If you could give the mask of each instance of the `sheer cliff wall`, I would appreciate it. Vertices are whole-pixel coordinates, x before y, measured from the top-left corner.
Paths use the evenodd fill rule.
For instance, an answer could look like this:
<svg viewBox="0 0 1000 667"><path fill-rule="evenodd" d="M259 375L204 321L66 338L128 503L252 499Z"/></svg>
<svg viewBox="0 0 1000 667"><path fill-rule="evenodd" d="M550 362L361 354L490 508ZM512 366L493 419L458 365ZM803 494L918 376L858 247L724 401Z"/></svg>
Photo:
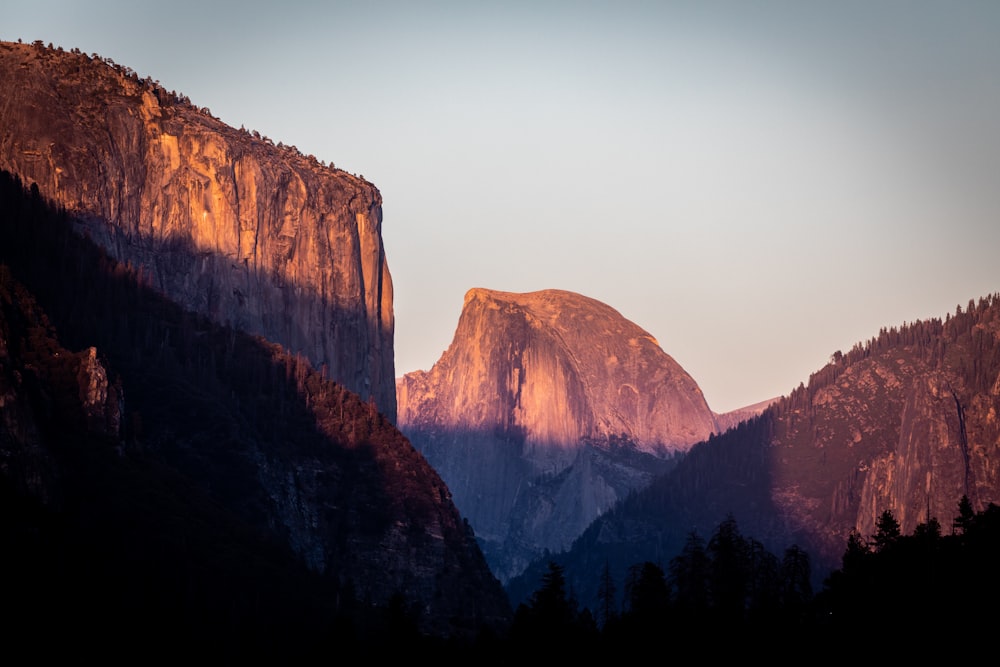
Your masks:
<svg viewBox="0 0 1000 667"><path fill-rule="evenodd" d="M274 342L307 358L331 378L375 404L383 414L395 421L392 282L381 238L381 194L373 184L254 133L232 128L158 84L99 57L23 44L0 43L0 167L36 186L41 194L76 216L79 231L103 246L114 258L141 268L147 283L187 308Z"/></svg>

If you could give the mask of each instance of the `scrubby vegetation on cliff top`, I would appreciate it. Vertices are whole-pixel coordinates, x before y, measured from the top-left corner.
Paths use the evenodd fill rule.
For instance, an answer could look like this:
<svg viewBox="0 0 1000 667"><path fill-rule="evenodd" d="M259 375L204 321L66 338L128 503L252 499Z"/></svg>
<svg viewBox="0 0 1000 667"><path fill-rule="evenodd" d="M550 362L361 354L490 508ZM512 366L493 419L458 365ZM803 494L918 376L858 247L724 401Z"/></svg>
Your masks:
<svg viewBox="0 0 1000 667"><path fill-rule="evenodd" d="M47 66L62 66L61 76L65 81L75 80L90 76L101 76L96 68L107 67L123 81L129 81L138 95L145 91L150 92L164 109L174 108L197 113L215 122L218 131L225 133L236 132L257 143L257 147L269 146L306 160L314 166L338 171L363 180L363 176L347 172L310 154L304 154L295 146L277 142L255 130L249 130L242 126L236 131L213 115L210 108L194 104L188 96L174 90L166 90L159 80L148 76L142 77L130 67L116 63L113 59L94 53L88 54L75 47L67 49L37 40L29 44L6 42L0 42L0 49L32 49L35 57L45 62Z"/></svg>

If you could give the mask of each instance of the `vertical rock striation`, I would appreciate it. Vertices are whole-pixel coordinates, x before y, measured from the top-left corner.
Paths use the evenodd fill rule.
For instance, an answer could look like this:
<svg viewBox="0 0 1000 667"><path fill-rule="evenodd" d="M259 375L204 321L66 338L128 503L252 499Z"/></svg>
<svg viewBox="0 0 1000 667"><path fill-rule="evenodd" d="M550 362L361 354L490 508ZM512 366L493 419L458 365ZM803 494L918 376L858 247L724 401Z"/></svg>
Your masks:
<svg viewBox="0 0 1000 667"><path fill-rule="evenodd" d="M430 371L411 373L397 380L399 426L441 474L484 545L484 551L501 580L517 574L534 556L566 548L598 514L669 466L672 458L716 431L715 419L696 383L653 337L604 303L570 292L554 289L522 294L474 288L468 291L452 344Z"/></svg>
<svg viewBox="0 0 1000 667"><path fill-rule="evenodd" d="M119 261L141 268L147 283L189 309L280 344L300 354L366 400L372 397L385 416L395 420L392 283L381 239L381 193L370 183L252 133L233 129L155 83L100 58L33 45L0 43L0 169L9 171L76 216L81 229Z"/></svg>

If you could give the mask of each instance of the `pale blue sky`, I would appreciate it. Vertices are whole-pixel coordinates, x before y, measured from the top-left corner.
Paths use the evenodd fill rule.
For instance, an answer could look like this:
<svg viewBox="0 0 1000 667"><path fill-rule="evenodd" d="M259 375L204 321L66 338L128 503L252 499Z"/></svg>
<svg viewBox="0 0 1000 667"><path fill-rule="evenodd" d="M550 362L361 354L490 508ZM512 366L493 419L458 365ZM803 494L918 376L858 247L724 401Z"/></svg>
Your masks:
<svg viewBox="0 0 1000 667"><path fill-rule="evenodd" d="M383 236L395 287L397 374L431 367L451 341L466 291L473 286L518 292L557 287L600 299L651 333L700 385L712 409L721 412L788 392L827 362L830 354L876 335L880 327L943 315L1000 289L1000 2L807 2L303 2L0 1L0 40L41 41L100 54L187 96L227 123L257 131L374 182L384 196Z"/></svg>

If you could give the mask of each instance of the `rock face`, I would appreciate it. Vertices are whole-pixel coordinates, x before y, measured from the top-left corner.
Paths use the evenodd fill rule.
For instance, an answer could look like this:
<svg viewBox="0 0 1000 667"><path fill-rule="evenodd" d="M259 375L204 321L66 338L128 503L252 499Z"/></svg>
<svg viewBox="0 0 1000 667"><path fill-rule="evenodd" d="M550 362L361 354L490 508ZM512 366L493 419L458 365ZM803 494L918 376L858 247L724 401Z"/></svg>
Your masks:
<svg viewBox="0 0 1000 667"><path fill-rule="evenodd" d="M1000 294L973 301L942 320L921 321L886 330L847 353L835 353L832 361L792 392L767 406L762 413L694 447L674 469L593 523L566 556L567 578L581 595L581 604L594 603L601 566L615 554L627 554L628 562L617 561L620 574L630 564L679 554L692 528L706 539L730 513L745 534L761 541L777 555L793 544L809 552L817 580L839 567L851 533L871 539L881 513L891 510L904 535L912 534L919 524L935 519L949 533L963 495L977 513L1000 501L1000 301ZM508 589L514 603L526 592L520 581L517 596Z"/></svg>
<svg viewBox="0 0 1000 667"><path fill-rule="evenodd" d="M381 238L381 194L372 184L254 134L229 127L178 96L120 66L87 54L0 42L0 89L4 90L0 113L0 166L75 215L81 230L123 263L141 268L146 282L189 309L273 341L327 369L328 375L367 400L371 396L385 416L395 419L392 285Z"/></svg>
<svg viewBox="0 0 1000 667"><path fill-rule="evenodd" d="M469 518L494 571L503 580L516 574L537 554L565 549L595 517L672 465L676 456L716 431L715 419L696 383L658 344L654 338L607 305L572 292L551 290L521 294L478 289L469 289L452 344L430 371L410 373L397 380L398 419L400 428L446 480L460 511Z"/></svg>
<svg viewBox="0 0 1000 667"><path fill-rule="evenodd" d="M890 509L906 535L912 533L919 523L936 518L949 531L961 497L966 494L976 512L1000 500L1000 467L995 463L1000 449L1000 390L1000 300L990 296L946 319L915 323L886 331L843 356L838 353L830 364L813 375L807 388L803 386L775 406L771 441L771 497L782 522L811 545L823 566L838 566L851 530L866 538L873 535L880 513Z"/></svg>

